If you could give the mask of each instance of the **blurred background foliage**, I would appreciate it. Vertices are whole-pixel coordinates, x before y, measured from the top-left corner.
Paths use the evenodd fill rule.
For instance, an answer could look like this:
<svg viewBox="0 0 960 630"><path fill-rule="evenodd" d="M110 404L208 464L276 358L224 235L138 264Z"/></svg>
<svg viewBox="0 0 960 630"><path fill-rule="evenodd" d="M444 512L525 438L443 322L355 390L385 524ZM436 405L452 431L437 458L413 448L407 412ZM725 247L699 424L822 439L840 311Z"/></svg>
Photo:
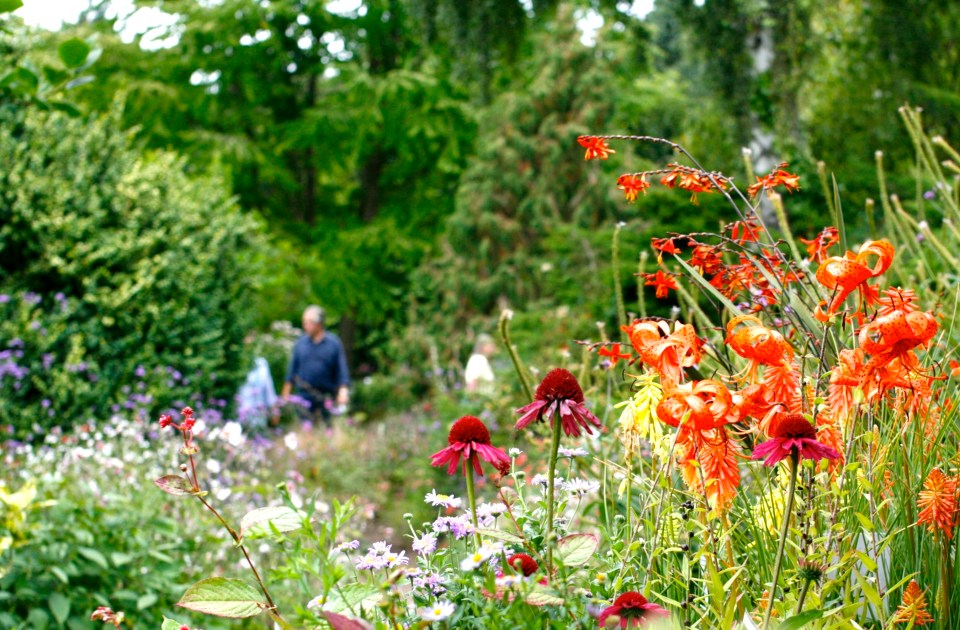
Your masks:
<svg viewBox="0 0 960 630"><path fill-rule="evenodd" d="M668 137L683 144L707 164L747 183L740 149L750 147L759 171L786 160L802 175L805 189L788 204L795 233L808 236L829 221L825 194L817 179L818 161L839 181L852 237L866 234L865 202L878 196L874 151L883 148L891 192L919 199L914 147L897 116L899 104L922 105L928 131L956 139L960 109L958 45L960 6L926 0L857 2L734 0L657 0L642 17L629 3L610 0L375 0L331 3L314 0L137 0L133 8L167 14L167 25L134 35L109 0L93 0L78 22L53 33L26 26L16 15L0 17L0 103L4 183L0 199L0 291L8 296L2 340L12 367L5 368L3 422L21 425L53 405L62 423L116 399L144 361L198 377L152 396L152 406L169 405L198 391L228 401L250 363L242 338L279 320L297 322L303 305L317 301L328 308L333 329L344 339L358 383L357 401L374 413L411 404L457 372L479 332L491 332L502 307L522 313L513 326L523 355L599 336L596 321L615 324L609 244L615 223L623 221L620 280L632 311L636 311L637 287L637 254L655 233L713 228L728 217L719 199L706 199L693 211L683 195L653 190L642 204L624 204L611 165L584 164L574 138L583 133L634 133ZM624 163L652 169L677 158L662 148L639 145ZM41 295L38 313L23 312L22 295ZM545 318L563 322L554 339L541 325ZM42 369L45 355L53 353L64 366ZM34 325L47 333L20 349ZM66 370L66 356L88 371Z"/></svg>

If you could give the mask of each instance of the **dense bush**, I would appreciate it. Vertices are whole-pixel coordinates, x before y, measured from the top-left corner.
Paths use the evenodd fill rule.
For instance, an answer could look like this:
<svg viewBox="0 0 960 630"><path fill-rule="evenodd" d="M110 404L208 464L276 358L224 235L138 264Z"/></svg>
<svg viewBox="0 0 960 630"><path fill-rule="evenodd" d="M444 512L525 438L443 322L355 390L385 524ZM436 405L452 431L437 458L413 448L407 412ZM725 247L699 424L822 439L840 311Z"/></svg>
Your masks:
<svg viewBox="0 0 960 630"><path fill-rule="evenodd" d="M242 345L248 319L247 298L255 275L247 256L257 243L256 224L241 216L222 183L213 177L188 177L180 160L168 153L141 154L117 125L116 113L86 122L54 113L6 112L0 122L0 161L6 166L0 178L0 341L2 352L0 421L25 431L33 422L66 424L90 417L124 396L119 389L140 379L137 366L171 365L180 375L170 388L168 404L197 390L229 401L247 368Z"/></svg>

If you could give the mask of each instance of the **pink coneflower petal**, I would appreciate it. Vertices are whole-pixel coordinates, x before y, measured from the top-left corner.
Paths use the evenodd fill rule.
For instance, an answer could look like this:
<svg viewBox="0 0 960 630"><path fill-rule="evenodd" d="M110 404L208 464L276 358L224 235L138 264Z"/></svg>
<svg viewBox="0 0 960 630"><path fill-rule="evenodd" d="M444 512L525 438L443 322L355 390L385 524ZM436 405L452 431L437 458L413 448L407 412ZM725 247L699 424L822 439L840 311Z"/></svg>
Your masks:
<svg viewBox="0 0 960 630"><path fill-rule="evenodd" d="M471 416L463 416L451 428L448 438L449 446L431 456L431 465L436 466L447 465L447 475L454 475L461 460L467 465L472 465L474 470L479 476L483 476L480 458L498 468L505 465L509 465L510 460L505 452L491 445L489 430L478 418ZM468 472L465 467L464 473Z"/></svg>
<svg viewBox="0 0 960 630"><path fill-rule="evenodd" d="M517 409L515 413L522 414L515 426L515 430L521 430L537 419L541 414L541 410L549 404L545 401L539 400L534 400L533 402L519 409Z"/></svg>

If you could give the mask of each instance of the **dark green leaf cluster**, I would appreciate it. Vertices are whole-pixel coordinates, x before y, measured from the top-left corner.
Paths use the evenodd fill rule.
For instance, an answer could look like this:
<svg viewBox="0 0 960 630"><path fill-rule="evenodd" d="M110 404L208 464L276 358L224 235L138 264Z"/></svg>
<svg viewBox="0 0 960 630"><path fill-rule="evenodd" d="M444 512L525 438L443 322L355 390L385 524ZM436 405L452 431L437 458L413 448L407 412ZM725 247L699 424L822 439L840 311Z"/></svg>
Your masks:
<svg viewBox="0 0 960 630"><path fill-rule="evenodd" d="M166 367L177 376L162 393L153 392L149 413L164 405L193 403L195 391L230 401L247 367L243 345L250 319L248 300L255 279L250 257L259 244L256 223L240 214L220 180L185 175L183 162L169 153L141 154L118 125L116 113L89 121L34 111L7 113L0 125L0 161L6 166L0 178L0 289L4 296L0 341L18 367L17 375L8 370L1 381L0 421L27 432L34 423L65 425L108 414L112 406L129 402L130 388L146 388L143 368ZM52 402L57 417L47 414Z"/></svg>

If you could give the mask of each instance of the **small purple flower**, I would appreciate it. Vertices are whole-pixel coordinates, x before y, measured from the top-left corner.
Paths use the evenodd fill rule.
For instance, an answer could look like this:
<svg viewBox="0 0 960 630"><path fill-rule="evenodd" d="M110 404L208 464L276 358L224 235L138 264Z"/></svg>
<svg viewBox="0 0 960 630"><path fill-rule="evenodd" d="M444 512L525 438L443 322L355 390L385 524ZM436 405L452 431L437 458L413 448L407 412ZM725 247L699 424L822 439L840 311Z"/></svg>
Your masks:
<svg viewBox="0 0 960 630"><path fill-rule="evenodd" d="M30 305L38 305L41 301L41 296L33 292L27 291L22 296L22 300L26 303Z"/></svg>
<svg viewBox="0 0 960 630"><path fill-rule="evenodd" d="M135 375L139 378L144 378L146 375L146 370L143 365L138 365L135 371Z"/></svg>
<svg viewBox="0 0 960 630"><path fill-rule="evenodd" d="M44 408L49 408L51 405L51 401L48 399L43 399L41 402L41 406Z"/></svg>
<svg viewBox="0 0 960 630"><path fill-rule="evenodd" d="M11 298L8 294L0 294L0 304L7 303L9 302Z"/></svg>
<svg viewBox="0 0 960 630"><path fill-rule="evenodd" d="M49 370L52 366L56 356L52 353L46 353L42 355L42 364L44 370Z"/></svg>
<svg viewBox="0 0 960 630"><path fill-rule="evenodd" d="M923 195L924 199L928 200L932 200L936 198L936 191L934 190L928 190L923 193Z"/></svg>

